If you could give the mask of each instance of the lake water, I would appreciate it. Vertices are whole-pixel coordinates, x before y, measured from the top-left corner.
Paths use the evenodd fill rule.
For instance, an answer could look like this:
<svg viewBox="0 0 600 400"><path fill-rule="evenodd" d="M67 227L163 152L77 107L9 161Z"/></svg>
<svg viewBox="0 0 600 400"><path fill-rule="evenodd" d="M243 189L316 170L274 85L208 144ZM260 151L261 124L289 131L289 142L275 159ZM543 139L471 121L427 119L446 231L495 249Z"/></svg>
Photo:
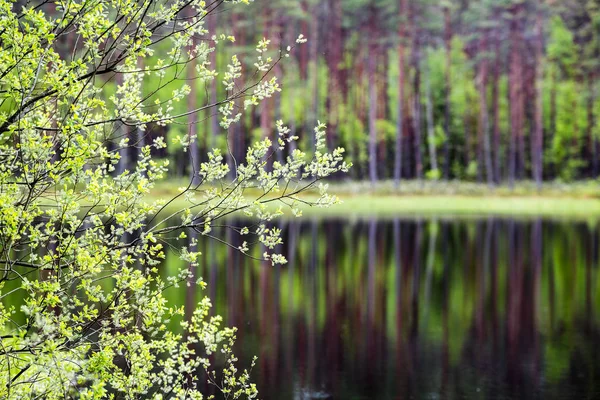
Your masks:
<svg viewBox="0 0 600 400"><path fill-rule="evenodd" d="M600 398L600 328L598 228L592 224L535 220L519 221L496 219L423 219L401 220L326 220L283 223L285 244L281 250L290 261L284 267L272 267L243 256L217 243L200 242L205 262L194 272L206 279L216 312L223 315L227 324L239 327L236 352L243 366L256 354L259 362L252 373L262 399L580 399ZM203 294L185 287L169 293L171 301L189 306ZM167 255L167 269L182 267L175 254Z"/></svg>

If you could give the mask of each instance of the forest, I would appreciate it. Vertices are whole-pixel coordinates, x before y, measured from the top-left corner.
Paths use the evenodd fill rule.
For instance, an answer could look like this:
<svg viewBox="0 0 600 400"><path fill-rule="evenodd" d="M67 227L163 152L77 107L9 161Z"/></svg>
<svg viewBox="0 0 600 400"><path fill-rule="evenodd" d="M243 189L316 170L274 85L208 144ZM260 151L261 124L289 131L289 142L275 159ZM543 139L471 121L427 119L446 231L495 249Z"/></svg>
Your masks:
<svg viewBox="0 0 600 400"><path fill-rule="evenodd" d="M297 399L531 399L600 398L600 237L600 1L589 0L0 0L0 399Z"/></svg>
<svg viewBox="0 0 600 400"><path fill-rule="evenodd" d="M255 54L254 43L263 38L270 40L270 47L283 49L301 33L309 42L275 64L269 74L280 79L282 90L247 114L224 135L215 110L200 111L189 115L188 126L155 127L148 132L172 138L187 133L198 136L199 159L210 148L229 148L233 157L240 159L247 145L257 138L274 137L276 120L282 120L301 141L303 148L311 148L314 138L312 130L318 120L328 124L328 148L344 147L353 165L349 177L356 180L393 180L397 183L404 179L462 180L511 185L517 180L548 181L568 181L597 178L599 173L600 103L598 78L600 73L600 4L594 0L443 0L350 0L300 1L256 1L241 12L225 7L207 16L207 27L237 38L232 48L242 63L251 63ZM186 102L174 106L184 110L195 110L220 98L225 89L218 82L194 84ZM189 159L174 147L171 154L160 154L175 160L170 173L185 177L191 169ZM212 53L210 62L224 67L231 55L219 51ZM193 75L182 74L174 79L193 81ZM243 75L235 84L241 87L249 77ZM275 61L282 52L271 51Z"/></svg>

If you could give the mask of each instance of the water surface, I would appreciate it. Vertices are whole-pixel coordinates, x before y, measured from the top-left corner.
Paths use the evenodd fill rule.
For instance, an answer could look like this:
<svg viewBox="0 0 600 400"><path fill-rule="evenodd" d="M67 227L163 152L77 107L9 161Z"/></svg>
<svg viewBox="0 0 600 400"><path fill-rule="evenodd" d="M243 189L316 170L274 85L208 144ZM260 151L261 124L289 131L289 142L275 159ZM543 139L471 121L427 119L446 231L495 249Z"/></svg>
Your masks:
<svg viewBox="0 0 600 400"><path fill-rule="evenodd" d="M200 241L200 250L206 255L196 273L209 283L208 293L227 324L239 327L236 352L245 366L255 354L260 359L252 374L263 399L566 399L600 398L600 353L598 277L598 226L584 223L532 220L526 221L500 220L413 219L409 220L334 220L282 223L285 243L281 250L290 262L281 268L257 262L219 244ZM171 301L190 306L203 295L190 287L169 292ZM184 266L172 252L165 261L168 270ZM223 237L237 245L234 235L223 233Z"/></svg>

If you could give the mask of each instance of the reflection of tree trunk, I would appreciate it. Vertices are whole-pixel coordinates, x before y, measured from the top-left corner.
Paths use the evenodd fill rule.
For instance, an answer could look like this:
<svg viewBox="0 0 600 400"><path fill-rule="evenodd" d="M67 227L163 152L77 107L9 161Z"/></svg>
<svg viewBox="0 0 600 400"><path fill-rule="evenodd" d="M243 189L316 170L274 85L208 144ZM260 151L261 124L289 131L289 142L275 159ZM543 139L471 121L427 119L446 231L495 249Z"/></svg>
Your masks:
<svg viewBox="0 0 600 400"><path fill-rule="evenodd" d="M232 246L227 248L227 257L226 262L227 270L226 274L227 286L227 300L228 306L227 321L234 326L239 326L239 315L243 315L238 308L239 284L238 280L239 276L239 260L240 254L237 249L240 244L239 235L231 229L227 229L227 234L226 241ZM238 224L234 220L232 226L236 226Z"/></svg>
<svg viewBox="0 0 600 400"><path fill-rule="evenodd" d="M491 261L490 284L491 288L490 289L490 307L491 329L493 354L498 354L499 345L498 336L498 271L498 259L499 255L498 246L498 224L492 220L490 222L492 234Z"/></svg>
<svg viewBox="0 0 600 400"><path fill-rule="evenodd" d="M443 250L443 265L442 288L442 294L443 298L442 305L442 339L441 364L442 366L441 389L442 394L445 398L449 380L449 321L450 299L450 266L451 254L449 254L448 232L449 228L448 224L444 223L442 226L442 240L441 247Z"/></svg>
<svg viewBox="0 0 600 400"><path fill-rule="evenodd" d="M308 318L308 358L307 362L308 380L308 387L311 387L317 378L317 373L316 368L318 356L316 351L318 338L317 331L317 313L316 311L318 302L317 277L318 253L318 226L316 220L311 220L311 250L310 265L308 270L309 276L306 281L308 282L308 290L311 306Z"/></svg>
<svg viewBox="0 0 600 400"><path fill-rule="evenodd" d="M375 315L375 281L376 259L376 231L377 227L376 220L373 218L369 220L368 241L368 266L367 289L367 319L370 327L374 323Z"/></svg>
<svg viewBox="0 0 600 400"><path fill-rule="evenodd" d="M333 371L338 371L340 367L340 353L341 343L340 343L342 319L339 318L340 304L338 289L339 270L337 268L337 259L340 249L330 246L326 246L325 265L325 302L328 317L324 327L325 335L325 357L326 365ZM328 240L332 243L342 243L341 230L343 225L333 222L324 224ZM339 380L338 374L325 374L326 378L326 387L332 389L327 391L336 394L338 392Z"/></svg>
<svg viewBox="0 0 600 400"><path fill-rule="evenodd" d="M556 310L555 301L556 295L554 267L554 258L549 256L548 261L549 265L548 266L548 294L549 314L550 336L552 337L554 336L555 326L555 308Z"/></svg>
<svg viewBox="0 0 600 400"><path fill-rule="evenodd" d="M508 223L508 263L506 285L507 285L506 292L506 332L507 348L509 361L506 368L510 368L511 362L516 356L515 351L517 329L515 320L518 321L517 315L518 311L515 305L518 305L517 301L518 291L514 289L518 287L516 274L518 274L516 263L515 248L515 222L511 220Z"/></svg>
<svg viewBox="0 0 600 400"><path fill-rule="evenodd" d="M592 231L589 235L591 244L589 242L587 251L588 255L586 260L585 301L585 321L586 327L589 331L592 326L593 317L592 310L593 306L592 293L592 282L593 278L592 273L592 268L595 263L595 255L597 243L596 232L596 228L593 226Z"/></svg>
<svg viewBox="0 0 600 400"><path fill-rule="evenodd" d="M208 241L208 263L207 263L209 270L209 284L208 282L209 290L209 295L212 302L216 305L217 295L217 288L218 268L217 257L214 240L210 239Z"/></svg>
<svg viewBox="0 0 600 400"><path fill-rule="evenodd" d="M270 338L270 362L273 373L270 376L273 381L277 382L281 381L280 370L278 363L281 357L280 352L281 322L281 317L280 313L281 307L281 295L280 291L281 283L281 268L271 268L270 272L273 277L271 290L272 294L272 298L269 304L269 320L270 330L269 334ZM278 228L283 230L283 222L280 222ZM276 250L281 252L281 248Z"/></svg>
<svg viewBox="0 0 600 400"><path fill-rule="evenodd" d="M197 305L196 294L197 296L197 289L198 285L196 285L197 277L197 264L193 263L189 263L188 269L190 276L189 281L192 284L186 285L185 304L185 320L189 322ZM198 239L198 233L192 229L189 235L190 244ZM190 245L190 252L197 252L197 244L195 245Z"/></svg>
<svg viewBox="0 0 600 400"><path fill-rule="evenodd" d="M535 383L538 384L541 365L540 343L537 331L537 320L536 316L538 308L538 300L540 299L543 253L543 227L541 219L536 219L533 224L532 231L532 253L533 275L533 290L531 295L531 317L532 329L531 334L533 339L534 361L533 365L535 376Z"/></svg>
<svg viewBox="0 0 600 400"><path fill-rule="evenodd" d="M288 275L288 287L289 287L287 303L290 310L295 309L294 292L291 288L294 288L294 276L296 269L296 250L298 246L298 239L300 228L300 222L293 221L289 223L289 235L287 243L288 245L287 257L288 261L287 267ZM286 368L286 376L292 376L295 364L293 346L296 339L293 313L288 313L285 324L287 333L286 336L288 339L285 344L286 353L284 357L287 361L285 368Z"/></svg>
<svg viewBox="0 0 600 400"><path fill-rule="evenodd" d="M419 329L419 295L420 283L421 261L422 233L422 224L421 220L417 220L415 238L414 257L412 291L412 309L411 340L416 341L418 337ZM417 345L413 342L413 346Z"/></svg>
<svg viewBox="0 0 600 400"><path fill-rule="evenodd" d="M395 268L395 285L396 307L396 327L397 345L400 346L402 335L402 270L401 248L402 244L401 239L401 224L400 220L396 218L393 222L393 240L394 246Z"/></svg>
<svg viewBox="0 0 600 400"><path fill-rule="evenodd" d="M423 316L423 320L425 325L427 324L428 320L429 312L429 305L431 294L431 288L433 277L435 258L436 252L437 232L439 228L438 221L434 218L430 223L430 229L428 229L429 237L426 266L425 293L425 300ZM426 330L426 326L422 328Z"/></svg>
<svg viewBox="0 0 600 400"><path fill-rule="evenodd" d="M486 283L486 277L490 272L490 263L493 228L493 220L489 217L485 226L485 233L484 240L482 269L480 272L480 279L478 283L479 288L479 296L477 308L477 328L478 332L477 335L480 345L483 345L485 337L485 311L484 313L485 305Z"/></svg>

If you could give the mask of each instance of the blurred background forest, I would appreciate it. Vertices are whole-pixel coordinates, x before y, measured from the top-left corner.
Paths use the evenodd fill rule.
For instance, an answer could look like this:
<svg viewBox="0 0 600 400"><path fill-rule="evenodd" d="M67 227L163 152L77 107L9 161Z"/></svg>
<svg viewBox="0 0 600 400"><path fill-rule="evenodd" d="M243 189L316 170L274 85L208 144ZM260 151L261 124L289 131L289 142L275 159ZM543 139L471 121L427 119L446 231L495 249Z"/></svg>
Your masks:
<svg viewBox="0 0 600 400"><path fill-rule="evenodd" d="M212 53L211 63L224 67L234 52L243 64L255 59L257 41L268 37L272 49L284 49L301 34L308 38L308 44L295 48L290 58L282 59L269 73L281 81L283 91L259 106L225 134L219 123L216 109L190 113L186 121L166 127L150 126L148 135L165 135L170 143L175 136L189 133L198 135L198 146L191 149L203 159L212 147L228 148L236 159L242 159L248 144L258 138L276 136L275 121L282 119L299 138L304 149L311 150L314 141L313 129L318 120L328 123L328 147L344 146L354 166L349 177L355 180L452 179L511 184L518 180L567 181L597 178L600 173L600 102L598 78L600 74L600 3L596 0L298 0L257 0L249 7L239 8L222 4L207 17L207 29L235 36L236 42ZM185 73L171 71L174 88L186 81L193 87L187 100L173 105L181 114L215 102L226 94L219 78L208 84L194 81L193 61ZM170 147L169 153L155 155L172 158L172 175L187 176L191 171L190 157L181 147ZM121 169L126 168L135 156L135 147L122 155ZM123 132L143 142L145 134ZM252 65L245 65L246 74L254 73ZM243 87L245 75L236 85ZM277 60L278 52L273 50L272 57Z"/></svg>

